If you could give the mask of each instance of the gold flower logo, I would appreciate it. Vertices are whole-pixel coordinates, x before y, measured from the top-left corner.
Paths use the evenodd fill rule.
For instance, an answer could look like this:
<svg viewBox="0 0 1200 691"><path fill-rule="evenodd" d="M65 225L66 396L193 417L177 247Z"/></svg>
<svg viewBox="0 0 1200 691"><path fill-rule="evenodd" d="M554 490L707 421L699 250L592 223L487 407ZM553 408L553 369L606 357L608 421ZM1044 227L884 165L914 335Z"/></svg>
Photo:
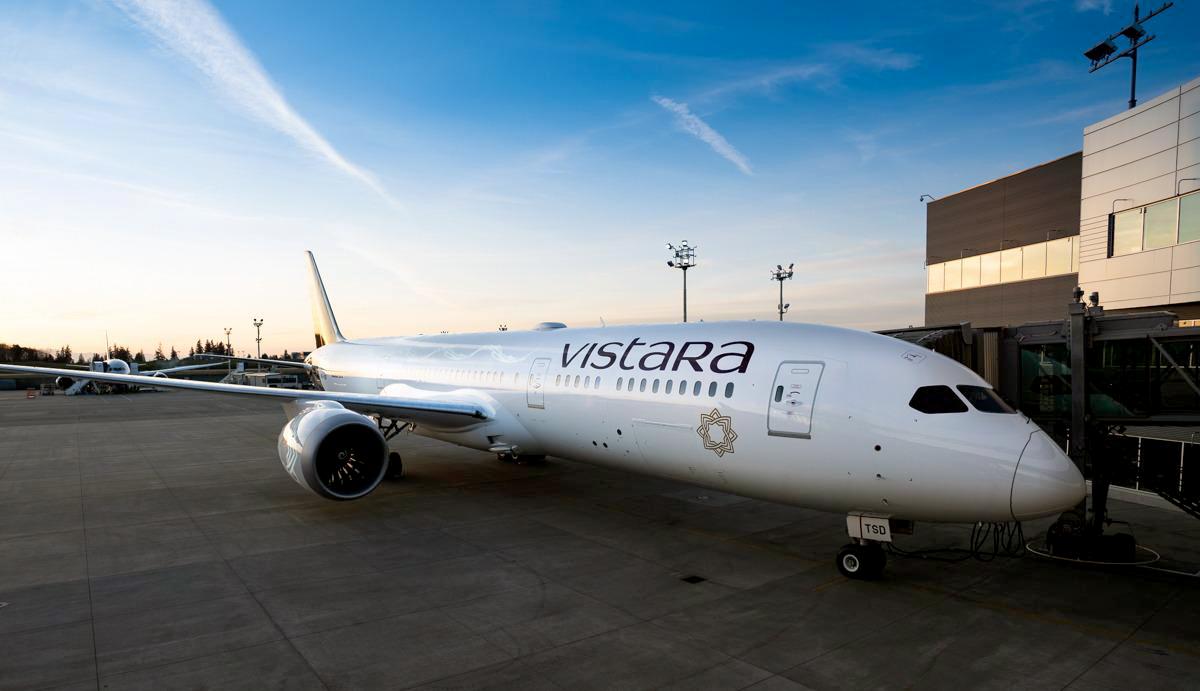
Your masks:
<svg viewBox="0 0 1200 691"><path fill-rule="evenodd" d="M704 448L715 452L720 457L727 453L734 453L733 443L738 437L737 433L733 430L731 417L722 415L715 407L710 413L700 414L701 424L696 430L702 440Z"/></svg>

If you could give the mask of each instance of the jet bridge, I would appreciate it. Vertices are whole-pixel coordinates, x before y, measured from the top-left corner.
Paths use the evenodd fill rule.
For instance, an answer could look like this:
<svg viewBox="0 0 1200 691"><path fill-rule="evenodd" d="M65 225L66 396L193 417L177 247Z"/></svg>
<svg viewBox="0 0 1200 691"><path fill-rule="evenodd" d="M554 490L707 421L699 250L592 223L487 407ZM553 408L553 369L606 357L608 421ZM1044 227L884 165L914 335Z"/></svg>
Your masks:
<svg viewBox="0 0 1200 691"><path fill-rule="evenodd" d="M977 329L966 323L885 331L881 333L924 346L971 367L1062 445L1092 482L1091 506L1080 507L1080 532L1093 537L1102 536L1107 520L1107 496L1112 485L1154 493L1200 519L1200 327L1182 326L1172 312L1105 313L1095 292L1086 305L1078 288L1064 319L1004 328Z"/></svg>

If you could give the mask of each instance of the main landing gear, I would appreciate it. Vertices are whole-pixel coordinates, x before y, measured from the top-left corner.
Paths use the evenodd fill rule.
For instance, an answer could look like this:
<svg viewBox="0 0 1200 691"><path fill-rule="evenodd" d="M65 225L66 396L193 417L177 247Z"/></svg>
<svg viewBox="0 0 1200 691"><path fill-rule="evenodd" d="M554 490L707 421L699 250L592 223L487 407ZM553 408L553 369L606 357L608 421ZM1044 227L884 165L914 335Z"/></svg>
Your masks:
<svg viewBox="0 0 1200 691"><path fill-rule="evenodd" d="M385 479L394 481L403 478L404 470L401 455L393 451L388 454L388 464Z"/></svg>
<svg viewBox="0 0 1200 691"><path fill-rule="evenodd" d="M412 429L413 423L385 418L381 416L374 417L386 442L390 441L401 433ZM398 452L393 451L388 454L388 464L384 479L394 481L402 478L404 474L403 462L401 456Z"/></svg>

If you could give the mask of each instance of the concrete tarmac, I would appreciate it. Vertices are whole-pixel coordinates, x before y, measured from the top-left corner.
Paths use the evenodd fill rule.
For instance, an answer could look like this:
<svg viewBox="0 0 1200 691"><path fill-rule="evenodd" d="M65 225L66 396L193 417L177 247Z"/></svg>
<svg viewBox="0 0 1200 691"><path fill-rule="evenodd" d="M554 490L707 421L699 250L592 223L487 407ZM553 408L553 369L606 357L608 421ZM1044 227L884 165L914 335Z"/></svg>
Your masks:
<svg viewBox="0 0 1200 691"><path fill-rule="evenodd" d="M393 444L404 456L407 476L354 503L323 502L293 483L280 467L274 441L285 420L278 403L183 392L25 399L23 392L0 393L0 689L402 689L518 689L1081 688L1195 688L1200 678L1200 590L1196 579L1137 569L1088 569L1033 558L953 561L893 557L881 582L853 582L839 576L832 559L845 539L844 517L762 502L556 459L539 466L503 464L493 456L406 435ZM1128 522L1140 541L1182 564L1200 564L1200 522L1181 513L1115 502L1114 517ZM909 549L966 545L968 528L922 525L900 544ZM1030 538L1046 528L1043 521L1025 526Z"/></svg>

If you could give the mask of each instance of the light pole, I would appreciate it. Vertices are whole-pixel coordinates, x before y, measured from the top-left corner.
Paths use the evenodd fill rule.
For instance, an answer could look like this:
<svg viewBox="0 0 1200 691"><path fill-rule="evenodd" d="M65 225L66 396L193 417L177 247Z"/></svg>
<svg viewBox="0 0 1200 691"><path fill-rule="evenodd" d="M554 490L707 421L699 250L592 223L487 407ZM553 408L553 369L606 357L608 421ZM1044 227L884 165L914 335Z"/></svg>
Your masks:
<svg viewBox="0 0 1200 691"><path fill-rule="evenodd" d="M1091 63L1089 74L1124 57L1129 57L1131 61L1131 74L1129 108L1133 109L1137 105L1136 94L1137 60L1138 48L1153 40L1156 35L1148 34L1141 24L1173 6L1173 2L1168 2L1141 18L1139 4L1135 2L1133 10L1133 22L1083 53ZM1119 36L1128 39L1128 46L1121 51L1114 42Z"/></svg>
<svg viewBox="0 0 1200 691"><path fill-rule="evenodd" d="M226 353L232 357L233 354L230 337L232 329L231 327L225 327L224 329L227 339L226 345L227 345ZM232 365L232 359L227 360L227 373L231 373Z"/></svg>
<svg viewBox="0 0 1200 691"><path fill-rule="evenodd" d="M669 267L680 269L683 271L683 322L687 323L687 287L686 274L687 270L695 266L695 251L696 247L690 246L686 240L683 240L678 247L668 242L667 248L673 252L673 259L666 262Z"/></svg>
<svg viewBox="0 0 1200 691"><path fill-rule="evenodd" d="M779 282L779 301L778 305L779 321L783 321L785 313L791 304L785 304L783 300L783 282L792 278L794 273L793 268L795 263L791 263L785 270L780 263L775 269L771 271L771 279Z"/></svg>
<svg viewBox="0 0 1200 691"><path fill-rule="evenodd" d="M261 327L264 321L260 318L254 318L252 322L256 330L257 358L261 359ZM261 371L261 363L257 363L259 366L255 368Z"/></svg>

